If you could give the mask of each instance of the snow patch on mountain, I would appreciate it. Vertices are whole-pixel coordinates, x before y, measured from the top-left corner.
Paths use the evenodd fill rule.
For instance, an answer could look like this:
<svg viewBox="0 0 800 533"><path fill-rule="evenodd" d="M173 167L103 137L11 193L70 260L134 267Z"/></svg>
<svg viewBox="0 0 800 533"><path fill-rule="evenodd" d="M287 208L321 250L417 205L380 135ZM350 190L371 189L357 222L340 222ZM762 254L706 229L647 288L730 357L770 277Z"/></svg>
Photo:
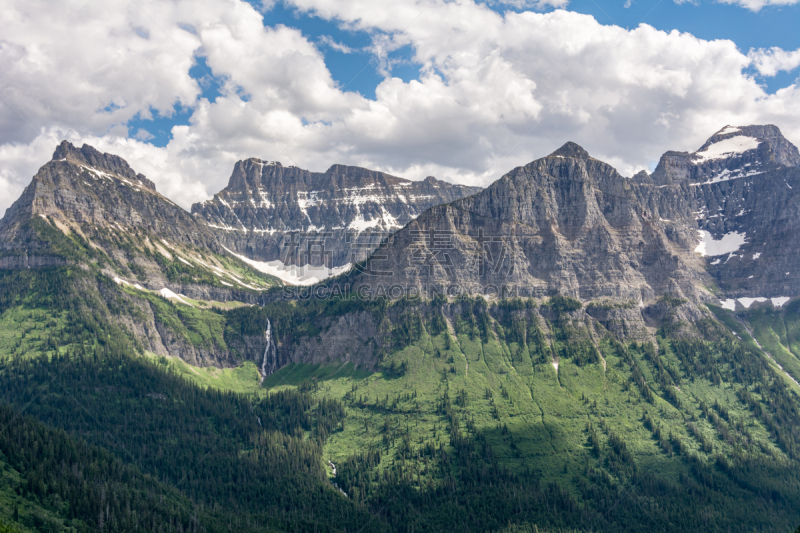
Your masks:
<svg viewBox="0 0 800 533"><path fill-rule="evenodd" d="M725 158L750 151L758 148L759 142L757 138L746 136L735 136L715 143L707 147L704 151L695 153L693 157L695 164L704 163L708 161Z"/></svg>
<svg viewBox="0 0 800 533"><path fill-rule="evenodd" d="M352 229L357 231L362 232L368 229L377 227L380 224L381 220L380 218L376 218L368 221L365 220L363 214L359 214L354 220L352 220L348 226L348 229Z"/></svg>
<svg viewBox="0 0 800 533"><path fill-rule="evenodd" d="M194 307L190 303L184 300L182 295L177 294L167 288L162 288L158 293L163 297L171 300L174 299L186 305Z"/></svg>
<svg viewBox="0 0 800 533"><path fill-rule="evenodd" d="M329 268L323 265L319 266L306 265L302 266L292 265L287 265L279 260L264 262L250 259L225 248L230 254L240 259L260 272L276 277L289 284L294 285L305 286L312 285L326 279L340 274L347 271L351 268L352 264L348 263L339 267Z"/></svg>
<svg viewBox="0 0 800 533"><path fill-rule="evenodd" d="M765 172L761 170L735 169L733 170L729 169L725 169L719 173L715 175L709 180L699 183L692 183L691 186L699 186L712 184L731 180L735 179L751 177Z"/></svg>
<svg viewBox="0 0 800 533"><path fill-rule="evenodd" d="M726 127L719 131L717 135L724 135L734 133L741 131L741 128L737 127L730 126L726 126Z"/></svg>
<svg viewBox="0 0 800 533"><path fill-rule="evenodd" d="M761 302L761 303L769 301L774 307L781 307L787 303L790 299L790 297L777 297L773 298L757 297L743 297L736 299L732 299L720 300L720 304L722 308L732 311L735 311L737 301L746 309L748 309L756 302Z"/></svg>
<svg viewBox="0 0 800 533"><path fill-rule="evenodd" d="M715 256L729 254L738 251L743 244L745 244L746 233L732 232L725 235L720 240L715 240L709 231L703 230L698 230L698 234L700 241L694 251L704 256Z"/></svg>

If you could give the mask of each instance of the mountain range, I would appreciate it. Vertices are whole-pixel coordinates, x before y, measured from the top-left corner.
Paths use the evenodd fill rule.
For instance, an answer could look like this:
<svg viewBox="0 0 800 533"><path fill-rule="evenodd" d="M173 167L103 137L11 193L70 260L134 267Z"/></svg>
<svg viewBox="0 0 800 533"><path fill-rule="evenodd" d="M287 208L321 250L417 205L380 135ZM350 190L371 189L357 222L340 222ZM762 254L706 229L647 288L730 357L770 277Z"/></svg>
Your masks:
<svg viewBox="0 0 800 533"><path fill-rule="evenodd" d="M783 300L798 295L797 219L800 154L774 126L724 127L694 153L667 152L651 176L643 171L628 179L571 142L550 155L513 170L479 193L429 210L395 235L393 245L386 244L365 266L369 282L426 288L505 292L529 296L562 293L585 301L606 297L646 304L667 293L696 302L725 301L725 306L748 305L749 298ZM374 274L392 271L391 277Z"/></svg>
<svg viewBox="0 0 800 533"><path fill-rule="evenodd" d="M361 168L335 165L322 174L252 158L237 163L225 190L186 211L158 193L153 183L116 156L62 142L0 222L0 402L0 465L0 519L23 531L171 530L240 531L791 531L800 523L800 262L798 230L800 152L773 126L725 126L695 152L666 152L653 172L626 177L571 141L547 156L510 171L483 190L430 179L416 182Z"/></svg>
<svg viewBox="0 0 800 533"><path fill-rule="evenodd" d="M365 260L382 239L402 227L429 207L453 201L477 192L480 188L454 185L430 177L416 182L361 168L335 165L322 174L293 167L283 167L280 163L250 159L236 163L227 187L210 200L192 205L191 211L194 217L215 231L220 241L234 252L263 263L274 263L275 269L287 265L335 268Z"/></svg>

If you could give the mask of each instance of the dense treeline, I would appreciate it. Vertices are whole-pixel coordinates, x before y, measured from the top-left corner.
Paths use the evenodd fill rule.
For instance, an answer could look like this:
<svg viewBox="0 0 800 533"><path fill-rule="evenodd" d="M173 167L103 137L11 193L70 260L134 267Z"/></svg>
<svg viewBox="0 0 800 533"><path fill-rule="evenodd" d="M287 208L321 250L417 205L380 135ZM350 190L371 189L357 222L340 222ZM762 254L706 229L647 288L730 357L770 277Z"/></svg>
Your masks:
<svg viewBox="0 0 800 533"><path fill-rule="evenodd" d="M341 463L338 480L344 489L392 524L404 524L402 531L436 531L499 530L508 522L560 528L575 527L601 531L690 531L745 532L764 529L788 531L796 526L800 504L800 465L793 459L799 424L798 400L756 351L728 336L709 341L681 338L664 339L658 350L652 343L622 344L609 338L606 345L630 374L630 381L646 404L663 405L657 394L683 412L686 432L710 458L702 458L681 434L665 431L646 408L641 422L651 433L662 451L680 465L678 482L642 469L623 436L600 417L598 428L588 423L585 436L599 467L588 465L572 479L579 495L566 492L531 473L508 473L498 461L483 429L476 431L462 390L451 400L447 387L436 408L450 435L450 447L425 442L413 443L407 428L384 426L384 446L371 448ZM715 448L690 409L676 396L676 385L697 379L706 379L711 383L725 383L769 431L769 435L786 455L755 444L749 428L719 404L701 404L701 412L723 440L735 447L732 456L713 455ZM527 306L511 301L500 304L498 322L507 340L523 345L532 353L547 350L544 338L527 334L535 320ZM462 333L481 332L480 308L469 307L457 320ZM560 308L549 328L554 338L570 339L569 326ZM497 432L515 449L514 434L498 422ZM390 442L399 442L399 455L392 459L388 451ZM356 394L347 396L354 406L363 406L363 398ZM376 407L395 407L376 400ZM492 393L487 388L486 399L492 403ZM436 332L435 318L429 327Z"/></svg>
<svg viewBox="0 0 800 533"><path fill-rule="evenodd" d="M454 333L484 344L498 338L509 344L512 362L550 373L549 361L563 358L580 367L599 364L602 349L615 356L632 398L642 401L640 425L675 466L677 481L650 473L618 427L600 417L595 404L584 434L593 462L572 470L570 487L547 480L535 469L507 470L492 443L502 442L519 459L518 437L494 410L497 428L477 428L469 410L477 398L463 389L450 391L445 374L443 391L433 408L449 438L445 444L413 439L408 427L384 423L381 443L357 451L339 465L336 480L348 498L331 487L323 466L323 447L329 436L342 429L348 409L368 409L377 415L393 413L400 403L417 404L417 392L371 400L353 392L342 402L323 397L317 382L305 382L296 390L275 392L262 399L199 388L159 365L134 355L137 346L109 322L107 314L125 312L125 302L114 298L114 282L65 269L0 274L0 310L43 301L48 311L25 310L46 327L30 334L43 358L19 358L0 363L0 398L49 425L7 441L7 448L25 441L29 460L13 463L22 476L16 494L51 510L62 521L51 526L91 530L153 530L152 523L172 531L191 530L437 531L534 530L574 528L595 531L752 531L768 524L777 530L794 528L800 503L800 413L797 399L754 349L710 327L711 339L661 337L658 343L621 343L607 337L596 346L569 314L580 310L580 301L557 297L539 307L530 300L508 300L492 307L482 299L459 298L456 302L364 302L353 299L240 309L225 314L227 336L261 335L266 318L272 320L276 341L287 342L300 335L316 335L319 319L353 311L371 313L384 328L386 349L406 347L426 334L441 335L447 351L453 339L443 308L449 304ZM720 402L702 403L697 416L676 391L696 379L724 387L765 428L774 447L754 438L752 429ZM686 431L664 430L662 399L675 409ZM406 361L385 368L394 378L407 373ZM496 401L509 401L508 391L501 387ZM722 443L734 450L726 456L718 454ZM91 482L75 476L75 465ZM495 406L490 389L485 398ZM48 521L34 526L45 531Z"/></svg>
<svg viewBox="0 0 800 533"><path fill-rule="evenodd" d="M154 477L143 475L136 467L128 465L104 449L71 437L62 431L51 429L3 404L0 408L0 457L6 465L20 473L24 481L12 488L23 502L51 511L53 515L27 514L20 519L25 526L41 531L124 531L129 532L206 531L226 531L224 522L208 514L174 489L158 482ZM13 531L2 525L0 531Z"/></svg>
<svg viewBox="0 0 800 533"><path fill-rule="evenodd" d="M326 436L338 426L344 409L332 401L314 401L307 392L287 391L271 395L262 401L252 403L248 396L198 388L180 377L139 358L107 352L102 355L78 353L50 358L7 362L0 370L0 399L21 406L38 419L112 451L119 460L131 464L164 483L174 487L208 509L230 512L245 524L290 529L298 527L323 531L363 527L365 532L383 527L330 487L323 467L321 446ZM336 525L330 524L329 516L337 516Z"/></svg>
<svg viewBox="0 0 800 533"><path fill-rule="evenodd" d="M605 444L601 444L594 427L586 431L604 468L588 467L573 480L580 493L580 499L554 484L545 482L533 472L511 473L499 464L484 432L463 430L460 422L468 412L443 399L439 409L452 421L448 428L452 449L427 443L417 446L407 444L400 461L380 471L376 467L386 460L385 448L373 448L342 463L337 481L351 496L365 502L373 512L403 531L481 531L500 530L507 523L534 523L544 527L630 532L675 531L748 532L771 524L780 532L780 522L788 530L795 520L800 503L800 472L795 464L742 456L729 461L720 458L709 464L688 453L677 438L666 444L677 451L675 460L688 463L687 473L676 483L639 469L624 440L604 424ZM395 437L408 443L402 427ZM501 427L500 432L514 437Z"/></svg>

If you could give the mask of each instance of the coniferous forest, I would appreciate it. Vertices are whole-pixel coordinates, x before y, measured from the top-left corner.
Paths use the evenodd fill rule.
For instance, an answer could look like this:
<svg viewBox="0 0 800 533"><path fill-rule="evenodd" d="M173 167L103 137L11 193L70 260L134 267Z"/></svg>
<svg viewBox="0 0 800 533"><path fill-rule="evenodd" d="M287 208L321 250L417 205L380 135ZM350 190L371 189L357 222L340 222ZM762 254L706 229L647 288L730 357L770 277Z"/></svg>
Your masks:
<svg viewBox="0 0 800 533"><path fill-rule="evenodd" d="M84 273L56 270L3 274L2 309L7 320L16 320L15 337L9 344L18 355L0 361L0 447L3 481L0 510L12 531L253 531L727 531L794 530L800 507L798 395L754 348L718 324L705 324L705 339L686 339L660 331L658 348L647 342L622 343L610 336L591 343L572 316L582 304L559 296L548 301L508 300L490 306L481 299L410 301L276 303L219 312L226 324L225 337L230 343L256 332L268 316L275 325L276 340L289 343L313 334L314 319L364 312L386 326L386 346L376 372L337 365L285 365L254 394L201 384L166 358L143 356L132 341L107 318L111 312L85 288L94 281ZM554 356L561 364L553 374Z"/></svg>

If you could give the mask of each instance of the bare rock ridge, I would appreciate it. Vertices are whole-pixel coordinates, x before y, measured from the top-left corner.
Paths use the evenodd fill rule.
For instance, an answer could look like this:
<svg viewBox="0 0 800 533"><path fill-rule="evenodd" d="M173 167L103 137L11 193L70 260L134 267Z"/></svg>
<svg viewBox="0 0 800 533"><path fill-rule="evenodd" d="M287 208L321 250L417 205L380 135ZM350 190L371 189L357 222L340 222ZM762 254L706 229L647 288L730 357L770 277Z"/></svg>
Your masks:
<svg viewBox="0 0 800 533"><path fill-rule="evenodd" d="M651 176L655 185L669 185L683 182L698 183L739 177L745 174L752 175L782 166L787 167L800 167L800 151L786 139L775 125L737 127L727 126L709 138L701 148L692 153L669 151L662 156L656 169Z"/></svg>
<svg viewBox="0 0 800 533"><path fill-rule="evenodd" d="M148 351L175 354L193 363L233 364L232 353L219 346L196 347L159 322L152 304L153 293L180 301L260 303L276 294L266 290L278 282L233 259L231 253L266 262L278 257L299 264L314 262L313 253L334 266L364 259L350 273L332 281L366 296L389 296L476 293L492 297L568 295L588 303L582 319L624 336L646 338L665 318L690 325L710 316L700 303L716 303L735 310L754 304L781 305L800 295L800 152L773 126L724 127L694 152L667 152L652 175L642 171L629 179L573 142L508 173L484 190L447 184L430 177L419 183L366 169L335 165L323 174L254 159L238 162L227 187L210 201L193 206L192 215L158 193L153 183L116 156L63 142L0 221L0 268L22 269L71 265L103 275L87 277L87 290L97 290L104 300L126 299L144 318L124 324ZM352 341L380 334L381 326L357 315L330 317L330 334L318 348L303 345L288 360L345 356L369 366L373 349L354 350ZM242 353L263 355L260 338L235 349ZM286 258L285 249L301 252Z"/></svg>
<svg viewBox="0 0 800 533"><path fill-rule="evenodd" d="M607 297L636 303L651 301L664 294L691 295L699 299L711 298L703 286L707 278L702 263L691 248L678 246L666 234L663 223L651 217L642 207L630 180L621 176L609 165L590 157L584 149L573 143L568 143L551 155L513 170L483 191L470 197L430 209L396 234L393 243L384 243L366 264L365 273L356 277L357 286L415 287L421 293L460 291L540 297L560 293L584 300Z"/></svg>
<svg viewBox="0 0 800 533"><path fill-rule="evenodd" d="M409 290L425 294L468 291L489 294L542 295L560 293L586 301L605 297L645 304L667 294L699 302L723 303L727 307L752 304L753 299L779 304L800 294L800 152L773 126L724 127L695 152L667 152L652 175L642 172L631 178L623 178L610 165L595 159L576 143L568 143L550 155L511 171L479 194L428 210L380 247L361 270L347 280L365 292Z"/></svg>
<svg viewBox="0 0 800 533"><path fill-rule="evenodd" d="M563 293L585 300L608 298L645 303L669 293L697 302L724 302L726 306L749 305L748 301L793 298L800 293L800 153L775 126L727 126L714 134L695 152L666 152L651 176L644 171L629 179L573 142L544 157L508 173L484 190L448 184L432 178L417 183L367 169L335 165L322 174L252 158L236 164L227 187L210 200L193 206L191 215L159 194L152 183L117 156L63 142L0 222L1 267L24 268L62 264L47 242L30 232L28 221L40 215L64 231L79 233L91 242L99 230L122 231L135 227L170 241L226 254L230 251L260 261L281 259L293 264L320 262L338 266L371 257L347 278L358 286L398 286L424 292L456 286L463 290L536 295Z"/></svg>
<svg viewBox="0 0 800 533"><path fill-rule="evenodd" d="M334 164L324 174L252 158L238 162L235 166L227 187L210 200L191 206L194 217L214 230L220 242L233 251L259 261L281 261L287 264L299 265L310 264L335 267L363 260L376 248L380 241L432 206L453 201L477 192L480 188L449 184L431 177L417 182L362 168ZM307 253L314 246L315 254Z"/></svg>
<svg viewBox="0 0 800 533"><path fill-rule="evenodd" d="M643 174L636 175L637 193L646 209L664 223L666 233L679 247L690 248L702 257L726 306L749 305L750 299L783 299L800 295L800 189L800 151L784 138L777 127L769 125L737 127L727 126L715 134L695 153L667 152L650 178ZM737 304L733 300L744 299Z"/></svg>
<svg viewBox="0 0 800 533"><path fill-rule="evenodd" d="M64 140L56 149L50 162L41 167L21 196L8 210L0 223L0 237L4 249L14 248L20 241L14 237L32 216L51 217L62 231L75 231L90 238L87 233L111 227L118 231L128 228L141 228L165 238L207 247L218 247L210 231L204 226L196 224L190 214L157 192L154 183L141 174L137 174L122 157L101 153L87 144L79 149Z"/></svg>
<svg viewBox="0 0 800 533"><path fill-rule="evenodd" d="M155 185L143 175L135 173L126 161L118 156L106 153L102 153L90 146L85 144L79 149L74 146L66 140L61 142L54 152L52 159L54 161L68 161L84 167L105 171L120 177L123 177L141 184L143 186L154 191L156 190Z"/></svg>
<svg viewBox="0 0 800 533"><path fill-rule="evenodd" d="M9 208L0 222L0 269L31 269L69 265L90 274L80 279L82 293L96 295L97 312L105 312L128 331L147 350L160 355L176 355L193 364L228 366L236 362L220 343L197 344L178 334L161 319L152 298L158 296L184 301L185 296L199 301L226 302L233 300L254 304L259 301L259 292L270 286L267 280L256 288L252 277L245 281L218 259L225 253L207 226L197 223L189 213L158 193L152 181L135 172L121 157L102 153L87 145L78 148L65 141L56 148L51 161L42 166L16 202ZM110 312L126 308L130 313Z"/></svg>

